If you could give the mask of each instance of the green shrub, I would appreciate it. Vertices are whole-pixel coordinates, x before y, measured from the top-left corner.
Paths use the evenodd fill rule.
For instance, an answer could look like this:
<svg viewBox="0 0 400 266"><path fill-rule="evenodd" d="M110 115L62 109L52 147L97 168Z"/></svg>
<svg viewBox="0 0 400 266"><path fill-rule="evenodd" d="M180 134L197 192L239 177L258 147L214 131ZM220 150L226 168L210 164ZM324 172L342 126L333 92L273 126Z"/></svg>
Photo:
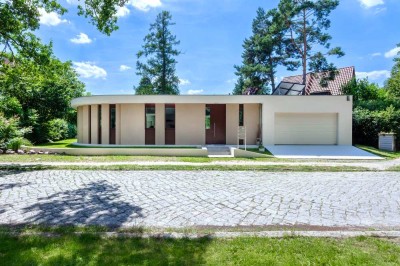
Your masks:
<svg viewBox="0 0 400 266"><path fill-rule="evenodd" d="M55 141L65 139L67 138L69 129L68 128L68 124L65 120L61 119L53 119L48 122L46 127L47 129L47 137L49 141Z"/></svg>
<svg viewBox="0 0 400 266"><path fill-rule="evenodd" d="M400 136L400 110L391 106L383 110L372 111L359 107L355 108L353 115L353 142L356 144L362 144L376 147L378 146L379 132L391 132L396 133L399 138ZM399 145L399 141L397 144Z"/></svg>
<svg viewBox="0 0 400 266"><path fill-rule="evenodd" d="M5 150L10 147L10 145L14 147L18 146L18 142L19 142L23 143L24 142L16 139L20 138L23 139L24 135L32 131L30 127L23 128L19 127L19 118L17 117L6 118L1 112L0 114L0 149Z"/></svg>
<svg viewBox="0 0 400 266"><path fill-rule="evenodd" d="M77 134L77 128L75 124L69 123L68 124L68 129L67 138L70 139L76 138Z"/></svg>
<svg viewBox="0 0 400 266"><path fill-rule="evenodd" d="M28 139L21 137L15 137L8 142L7 147L9 149L11 149L15 151L16 152L20 149L22 145L28 146L32 146L32 144Z"/></svg>

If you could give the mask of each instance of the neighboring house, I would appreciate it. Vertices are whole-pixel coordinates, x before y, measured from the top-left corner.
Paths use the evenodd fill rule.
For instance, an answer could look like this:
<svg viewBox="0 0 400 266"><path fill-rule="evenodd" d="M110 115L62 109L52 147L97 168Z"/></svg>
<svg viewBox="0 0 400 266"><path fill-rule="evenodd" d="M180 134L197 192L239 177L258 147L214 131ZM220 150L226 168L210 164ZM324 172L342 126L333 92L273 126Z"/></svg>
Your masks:
<svg viewBox="0 0 400 266"><path fill-rule="evenodd" d="M119 145L206 145L210 144L231 145L236 145L238 141L237 137L239 126L245 126L247 135L247 145L255 145L258 138L265 145L294 144L352 145L352 96L318 96L306 97L302 96L240 95L211 96L201 95L182 95L178 96L168 95L115 95L113 96L92 96L76 98L72 102L72 106L78 110L78 143L86 144Z"/></svg>
<svg viewBox="0 0 400 266"><path fill-rule="evenodd" d="M321 86L321 74L315 74L307 73L307 81L305 87L302 83L303 76L301 75L291 76L283 78L281 82L273 93L275 95L302 95L304 90L304 95L342 95L342 87L352 80L355 76L355 68L352 66L338 69L334 80L328 81L327 86Z"/></svg>

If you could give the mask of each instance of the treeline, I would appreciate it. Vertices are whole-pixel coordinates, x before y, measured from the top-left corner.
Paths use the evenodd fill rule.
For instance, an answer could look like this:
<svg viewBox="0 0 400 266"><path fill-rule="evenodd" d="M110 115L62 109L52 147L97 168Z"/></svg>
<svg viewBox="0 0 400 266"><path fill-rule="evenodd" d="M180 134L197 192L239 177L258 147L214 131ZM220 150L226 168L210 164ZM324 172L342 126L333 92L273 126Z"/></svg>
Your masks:
<svg viewBox="0 0 400 266"><path fill-rule="evenodd" d="M397 133L397 144L400 149L400 55L394 59L394 65L392 69L390 77L381 89L377 84L371 83L366 79L360 80L353 80L343 88L343 94L353 95L354 106L353 117L353 140L354 144L361 144L378 147L378 134L382 132L387 133Z"/></svg>
<svg viewBox="0 0 400 266"><path fill-rule="evenodd" d="M71 62L62 62L54 56L51 44L44 44L35 34L40 25L40 10L47 12L54 12L61 15L68 11L56 0L34 0L30 1L20 0L7 1L0 1L0 149L4 150L8 148L17 149L24 143L38 143L76 136L76 111L69 106L72 98L82 96L85 92L83 83L78 80L77 74L72 67ZM101 32L107 35L118 29L117 24L117 9L125 4L126 0L90 1L86 0L78 3L78 14L87 17L94 26Z"/></svg>

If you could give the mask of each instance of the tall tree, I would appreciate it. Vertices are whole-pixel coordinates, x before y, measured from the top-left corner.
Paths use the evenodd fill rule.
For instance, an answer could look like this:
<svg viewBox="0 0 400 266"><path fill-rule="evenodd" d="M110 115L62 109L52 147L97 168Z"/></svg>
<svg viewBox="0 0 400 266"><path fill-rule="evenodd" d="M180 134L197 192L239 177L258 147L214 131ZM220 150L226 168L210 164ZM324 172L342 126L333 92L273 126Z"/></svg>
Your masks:
<svg viewBox="0 0 400 266"><path fill-rule="evenodd" d="M72 124L76 124L76 111L70 105L70 101L74 98L82 96L84 92L84 84L78 80L78 76L72 66L71 62L62 62L56 58L51 52L46 60L49 62L45 65L38 65L34 60L21 57L17 55L16 64L7 64L2 67L2 72L5 74L0 74L0 105L3 100L7 105L0 106L0 112L4 112L5 116L12 116L17 115L21 117L20 122L21 126L32 127L32 132L28 137L34 142L40 142L47 141L45 124L51 120L57 118L64 119ZM8 107L4 111L3 107Z"/></svg>
<svg viewBox="0 0 400 266"><path fill-rule="evenodd" d="M392 97L400 98L400 52L399 52L397 57L394 60L395 64L392 69L391 72L391 76L386 82L385 86L388 91L389 95L394 96ZM400 47L400 43L396 46Z"/></svg>
<svg viewBox="0 0 400 266"><path fill-rule="evenodd" d="M330 14L339 4L339 0L280 0L276 21L282 23L282 27L285 28L285 35L291 55L302 66L303 84L306 84L307 74L307 70L316 73L325 73L321 79L321 84L326 85L328 80L334 79L336 72L336 68L332 63L328 63L327 56L336 56L341 58L344 54L340 47L331 48L330 40L333 38L326 32L329 28L331 23L329 19ZM324 53L319 50L324 48L328 51Z"/></svg>
<svg viewBox="0 0 400 266"><path fill-rule="evenodd" d="M42 45L40 39L35 36L34 31L40 27L40 12L55 12L60 15L64 14L68 10L60 5L59 0L0 0L0 56L7 52L13 54L17 53L22 56L35 58L37 63L41 63L44 58L40 56L42 50L48 49L46 46ZM117 19L116 15L118 6L122 6L129 0L78 0L78 6L79 14L89 18L92 24L96 26L99 31L108 35L113 31L117 29Z"/></svg>
<svg viewBox="0 0 400 266"><path fill-rule="evenodd" d="M179 94L179 79L175 72L177 62L175 58L182 53L175 47L180 44L175 35L173 35L169 28L174 25L171 14L167 11L162 11L157 17L155 23L150 25L150 33L145 36L142 50L137 53L137 73L141 78L139 86L135 88L136 94ZM144 56L147 60L145 63L140 61ZM150 81L151 86L148 85Z"/></svg>
<svg viewBox="0 0 400 266"><path fill-rule="evenodd" d="M276 70L279 65L284 65L290 70L291 70L297 67L297 62L288 60L289 56L284 52L285 44L283 25L275 21L277 16L277 10L273 9L267 12L260 7L257 11L257 15L252 24L252 31L253 35L249 38L245 40L243 45L244 51L242 55L242 66L235 66L238 75L244 80L244 87L254 87L264 89L270 84L273 92L276 86L275 82L276 76Z"/></svg>
<svg viewBox="0 0 400 266"><path fill-rule="evenodd" d="M235 84L234 90L233 90L232 94L235 95L242 95L243 93L243 91L245 87L244 79L242 75L240 75L236 83Z"/></svg>

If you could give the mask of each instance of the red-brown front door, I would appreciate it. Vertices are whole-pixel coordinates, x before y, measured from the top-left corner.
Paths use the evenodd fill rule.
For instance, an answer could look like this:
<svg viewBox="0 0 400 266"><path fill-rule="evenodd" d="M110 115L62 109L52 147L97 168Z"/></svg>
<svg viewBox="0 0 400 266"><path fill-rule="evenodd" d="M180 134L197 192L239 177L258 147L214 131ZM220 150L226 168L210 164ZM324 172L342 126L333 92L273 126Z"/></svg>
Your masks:
<svg viewBox="0 0 400 266"><path fill-rule="evenodd" d="M226 104L207 104L206 107L206 144L226 144Z"/></svg>

